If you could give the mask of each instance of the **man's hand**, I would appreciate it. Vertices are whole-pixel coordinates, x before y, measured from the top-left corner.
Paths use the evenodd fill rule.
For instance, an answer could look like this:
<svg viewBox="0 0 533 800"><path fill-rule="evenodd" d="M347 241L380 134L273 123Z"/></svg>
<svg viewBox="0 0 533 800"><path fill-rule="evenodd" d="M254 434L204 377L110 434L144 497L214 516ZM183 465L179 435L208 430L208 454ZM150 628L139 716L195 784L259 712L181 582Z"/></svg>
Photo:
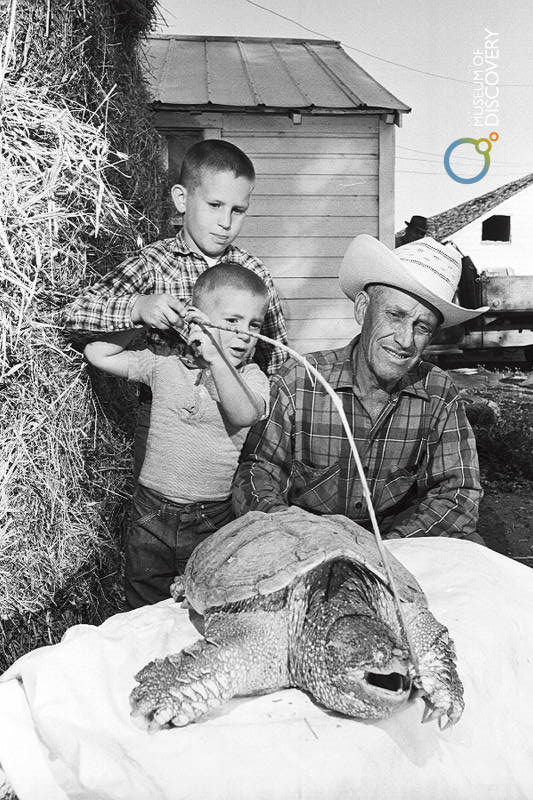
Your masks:
<svg viewBox="0 0 533 800"><path fill-rule="evenodd" d="M174 328L181 328L183 325L183 319L186 311L186 307L182 302L172 295L168 294L154 294L152 295L139 295L132 309L131 317L133 324L143 324L151 328L155 328L161 330L166 330Z"/></svg>

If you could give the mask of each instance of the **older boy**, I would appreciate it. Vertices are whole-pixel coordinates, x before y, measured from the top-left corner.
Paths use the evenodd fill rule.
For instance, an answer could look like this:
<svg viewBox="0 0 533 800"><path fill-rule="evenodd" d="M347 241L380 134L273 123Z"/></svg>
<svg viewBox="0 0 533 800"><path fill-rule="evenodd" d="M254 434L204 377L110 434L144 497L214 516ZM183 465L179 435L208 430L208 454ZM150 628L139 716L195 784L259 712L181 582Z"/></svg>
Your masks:
<svg viewBox="0 0 533 800"><path fill-rule="evenodd" d="M286 344L286 331L280 301L270 275L261 261L232 244L242 226L254 186L255 174L252 162L238 147L224 140L205 140L194 145L187 151L182 166L179 184L172 188L173 203L183 216L183 227L175 237L151 243L136 255L125 260L68 307L65 314L65 323L68 328L89 333L120 331L144 326L148 327L148 344L155 347L162 344L178 347L183 345L173 329L181 327L185 309L190 300L193 287L198 276L216 263L232 262L237 263L257 274L268 288L269 303L262 330L265 335ZM135 475L139 474L143 458L150 413L150 392L141 389L136 438ZM268 375L274 373L285 360L285 352L259 342L254 359Z"/></svg>
<svg viewBox="0 0 533 800"><path fill-rule="evenodd" d="M147 384L152 389L153 401L145 458L133 500L132 522L126 545L125 596L131 608L169 597L169 586L176 573L181 573L194 547L216 529L232 519L231 485L240 452L250 425L266 414L269 390L268 379L256 364L246 363L254 350L256 340L252 336L227 332L206 333L197 325L192 325L189 336L197 351L196 366L191 367L189 359L183 361L177 348L125 350L134 333L115 334L85 346L85 356L96 367L110 374ZM193 303L215 324L234 324L244 331L259 332L269 303L268 289L256 274L237 264L223 263L202 273L193 289Z"/></svg>

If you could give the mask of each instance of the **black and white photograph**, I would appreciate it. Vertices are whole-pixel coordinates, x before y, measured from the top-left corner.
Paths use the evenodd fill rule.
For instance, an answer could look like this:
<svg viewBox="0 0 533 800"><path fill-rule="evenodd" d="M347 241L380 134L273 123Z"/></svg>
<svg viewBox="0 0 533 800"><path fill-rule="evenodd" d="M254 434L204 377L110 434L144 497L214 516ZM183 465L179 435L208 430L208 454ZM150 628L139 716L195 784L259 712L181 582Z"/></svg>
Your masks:
<svg viewBox="0 0 533 800"><path fill-rule="evenodd" d="M533 357L533 6L528 2L403 0L0 0L0 800L531 800L533 796Z"/></svg>

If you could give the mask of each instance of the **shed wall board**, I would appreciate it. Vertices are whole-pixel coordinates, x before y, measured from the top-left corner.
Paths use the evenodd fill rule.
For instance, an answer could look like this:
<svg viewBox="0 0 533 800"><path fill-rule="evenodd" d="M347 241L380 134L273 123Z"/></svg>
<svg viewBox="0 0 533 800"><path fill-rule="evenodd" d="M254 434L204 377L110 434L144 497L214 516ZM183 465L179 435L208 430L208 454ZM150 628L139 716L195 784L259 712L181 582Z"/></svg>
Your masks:
<svg viewBox="0 0 533 800"><path fill-rule="evenodd" d="M290 203L280 201L280 197L275 194L258 194L256 190L252 196L250 207L247 214L247 220L257 217L261 218L273 216L308 217L319 215L322 220L347 216L360 218L365 217L377 218L378 208L377 196L370 195L366 196L346 195L342 196L324 195L309 196L305 195L290 195Z"/></svg>
<svg viewBox="0 0 533 800"><path fill-rule="evenodd" d="M280 293L283 297L288 299L307 298L327 298L344 299L345 297L340 288L338 280L324 277L317 278L305 276L297 278L287 278L276 276L276 284Z"/></svg>
<svg viewBox="0 0 533 800"><path fill-rule="evenodd" d="M249 237L245 235L239 237L239 242L242 247L260 258L267 263L271 256L293 256L297 255L314 257L319 256L338 257L339 261L338 266L353 237L297 237ZM371 235L377 235L368 230Z"/></svg>
<svg viewBox="0 0 533 800"><path fill-rule="evenodd" d="M298 255L287 257L276 257L270 256L269 261L270 271L275 278L289 278L297 276L296 280L305 281L308 277L330 279L336 284L339 268L339 258L327 256L323 257L305 257Z"/></svg>
<svg viewBox="0 0 533 800"><path fill-rule="evenodd" d="M315 156L319 154L337 156L359 156L363 154L372 155L378 155L378 143L374 134L355 133L350 136L339 136L334 133L327 133L323 132L319 135L303 133L297 137L291 136L292 132L280 132L274 132L267 137L240 135L241 148L253 159L256 153L267 154L309 154ZM334 123L330 123L333 128Z"/></svg>
<svg viewBox="0 0 533 800"><path fill-rule="evenodd" d="M317 349L315 345L305 345L306 341L326 339L338 342L333 346L340 347L347 343L355 334L359 330L353 318L349 318L337 319L331 319L327 326L323 325L320 320L313 319L301 320L293 320L289 319L287 325L291 345L296 339L304 344L301 352L310 352L310 349Z"/></svg>
<svg viewBox="0 0 533 800"><path fill-rule="evenodd" d="M346 175L342 176L334 175L302 175L294 174L290 176L273 176L259 175L256 181L254 196L261 195L284 195L288 196L297 195L338 197L346 196L350 198L368 196L378 199L378 178L377 173L373 175Z"/></svg>
<svg viewBox="0 0 533 800"><path fill-rule="evenodd" d="M240 237L272 237L278 239L285 237L292 237L301 239L302 237L319 238L337 238L343 236L347 236L351 238L359 233L368 233L372 230L377 230L376 220L372 217L332 216L291 216L285 214L260 217L256 216L246 219Z"/></svg>

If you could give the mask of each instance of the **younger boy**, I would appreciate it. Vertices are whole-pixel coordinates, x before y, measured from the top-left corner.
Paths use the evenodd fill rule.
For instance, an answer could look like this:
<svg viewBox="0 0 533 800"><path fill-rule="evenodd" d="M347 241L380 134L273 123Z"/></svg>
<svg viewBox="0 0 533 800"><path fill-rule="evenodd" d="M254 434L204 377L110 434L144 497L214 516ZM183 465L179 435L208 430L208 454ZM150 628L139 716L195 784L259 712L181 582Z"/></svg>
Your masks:
<svg viewBox="0 0 533 800"><path fill-rule="evenodd" d="M246 363L253 352L256 341L252 336L208 329L205 333L198 324L192 324L188 337L195 351L196 366L191 366L190 358L183 359L176 348L125 349L133 335L130 331L87 344L84 352L88 361L105 372L147 384L152 390L153 400L145 457L133 501L132 521L126 544L125 590L128 604L133 608L168 598L170 585L175 575L181 573L194 547L211 533L232 519L231 486L240 453L249 427L267 414L269 380L256 364ZM260 332L269 302L268 289L257 275L238 264L223 263L203 272L193 288L193 304L215 324L233 324L245 331Z"/></svg>

